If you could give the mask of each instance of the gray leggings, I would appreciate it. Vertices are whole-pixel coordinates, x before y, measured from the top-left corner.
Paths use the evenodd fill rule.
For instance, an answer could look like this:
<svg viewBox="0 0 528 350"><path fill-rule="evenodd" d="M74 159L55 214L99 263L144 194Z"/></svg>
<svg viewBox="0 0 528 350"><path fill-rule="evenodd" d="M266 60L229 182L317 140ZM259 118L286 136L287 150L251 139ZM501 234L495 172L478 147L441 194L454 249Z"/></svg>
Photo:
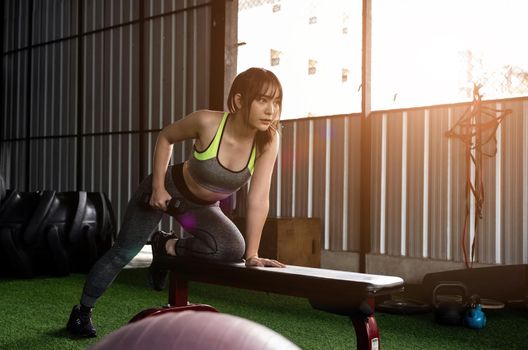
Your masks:
<svg viewBox="0 0 528 350"><path fill-rule="evenodd" d="M191 233L189 237L177 240L176 253L180 256L190 256L219 261L238 261L242 259L245 249L245 242L239 230L234 224L221 210L218 202L205 205L196 203L184 197L181 193L188 192L184 183L174 184L172 176L172 167L169 167L165 177L165 183L166 189L172 196L180 199L184 205L182 210L175 218L187 233ZM145 196L152 191L152 175L149 175L140 185L129 202L125 214L121 228L116 241L112 248L96 262L89 272L84 287L80 303L88 307L93 307L100 296L104 293L120 272L139 252L156 229L162 217L165 213L148 205L144 200ZM183 185L186 191L181 190Z"/></svg>

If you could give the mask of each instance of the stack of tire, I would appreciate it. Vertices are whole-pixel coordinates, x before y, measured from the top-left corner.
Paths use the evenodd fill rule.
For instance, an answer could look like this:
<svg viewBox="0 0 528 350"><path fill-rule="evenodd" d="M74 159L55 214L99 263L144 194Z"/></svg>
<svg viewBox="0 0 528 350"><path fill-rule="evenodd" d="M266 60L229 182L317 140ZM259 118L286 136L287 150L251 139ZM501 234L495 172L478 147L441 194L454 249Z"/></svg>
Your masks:
<svg viewBox="0 0 528 350"><path fill-rule="evenodd" d="M28 278L40 275L64 276L74 272L86 273L100 256L104 254L112 245L116 236L114 214L108 197L103 192L65 192L47 191L21 192L14 190L6 190L4 180L0 174L0 275L13 277Z"/></svg>

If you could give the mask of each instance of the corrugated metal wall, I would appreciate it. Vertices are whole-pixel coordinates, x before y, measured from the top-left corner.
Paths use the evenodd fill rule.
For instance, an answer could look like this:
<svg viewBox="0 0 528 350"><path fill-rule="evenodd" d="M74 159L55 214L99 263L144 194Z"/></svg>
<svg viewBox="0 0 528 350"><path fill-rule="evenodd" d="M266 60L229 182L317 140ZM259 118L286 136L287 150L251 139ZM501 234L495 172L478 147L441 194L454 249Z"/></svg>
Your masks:
<svg viewBox="0 0 528 350"><path fill-rule="evenodd" d="M372 233L372 252L397 256L419 257L445 260L464 261L461 243L466 209L466 150L462 142L456 139L447 138L445 134L463 114L468 105L457 105L373 113L371 213ZM510 109L513 113L506 117L497 132L498 147L496 157L484 158L483 173L485 199L482 219L477 219L474 208L471 212L470 223L479 222L478 231L470 227L465 241L469 251L472 238L476 236L476 262L491 264L516 264L528 262L527 248L528 244L528 188L527 184L528 168L528 99L513 99L485 103L484 106L501 110Z"/></svg>
<svg viewBox="0 0 528 350"><path fill-rule="evenodd" d="M444 136L467 109L468 104L378 112L372 113L371 118L371 253L464 262L461 243L466 207L466 164L465 147L460 141ZM281 149L272 184L270 215L274 217L320 217L323 222L321 237L324 249L335 251L359 251L360 191L360 118L356 115L347 116L283 121ZM483 216L477 232L476 262L492 264L516 264L528 262L528 98L485 103L492 108L512 110L512 114L505 119L498 131L498 155L493 158L485 158L483 173L485 189L485 200ZM241 191L237 197L237 214L244 215L245 191ZM470 229L466 241L468 249L476 231Z"/></svg>
<svg viewBox="0 0 528 350"><path fill-rule="evenodd" d="M163 126L197 109L209 107L210 19L211 3L204 0L183 0L161 1L154 0L84 1L23 0L3 2L5 16L3 45L4 61L4 107L2 112L1 131L0 171L4 174L9 188L31 191L40 189L102 191L108 193L118 218L122 217L126 202L142 177L151 170L151 159L157 133ZM180 161L188 148L175 148L175 161ZM140 155L140 132L145 135L145 147ZM140 173L140 157L146 160L145 174Z"/></svg>

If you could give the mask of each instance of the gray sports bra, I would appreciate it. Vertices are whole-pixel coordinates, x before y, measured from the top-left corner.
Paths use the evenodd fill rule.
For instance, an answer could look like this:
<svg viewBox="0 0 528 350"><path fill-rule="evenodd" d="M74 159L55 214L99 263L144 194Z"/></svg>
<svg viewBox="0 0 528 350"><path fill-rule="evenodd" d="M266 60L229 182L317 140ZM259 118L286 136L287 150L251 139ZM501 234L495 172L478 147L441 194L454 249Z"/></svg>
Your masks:
<svg viewBox="0 0 528 350"><path fill-rule="evenodd" d="M188 161L188 170L193 180L203 187L213 192L225 194L232 193L236 191L248 182L253 173L256 155L256 145L254 141L252 151L246 166L240 171L233 171L223 166L218 159L218 153L223 134L229 115L226 111L223 116L220 124L213 139L209 145L204 151L200 152L194 148L193 152Z"/></svg>

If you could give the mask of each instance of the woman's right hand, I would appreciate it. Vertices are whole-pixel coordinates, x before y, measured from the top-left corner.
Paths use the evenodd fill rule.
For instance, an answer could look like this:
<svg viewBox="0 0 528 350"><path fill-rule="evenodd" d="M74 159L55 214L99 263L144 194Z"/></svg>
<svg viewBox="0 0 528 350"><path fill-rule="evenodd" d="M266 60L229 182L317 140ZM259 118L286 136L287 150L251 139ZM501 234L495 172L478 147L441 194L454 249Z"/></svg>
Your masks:
<svg viewBox="0 0 528 350"><path fill-rule="evenodd" d="M149 200L149 204L151 207L165 211L167 210L167 206L172 197L166 190L165 188L154 189L154 187L151 196Z"/></svg>

